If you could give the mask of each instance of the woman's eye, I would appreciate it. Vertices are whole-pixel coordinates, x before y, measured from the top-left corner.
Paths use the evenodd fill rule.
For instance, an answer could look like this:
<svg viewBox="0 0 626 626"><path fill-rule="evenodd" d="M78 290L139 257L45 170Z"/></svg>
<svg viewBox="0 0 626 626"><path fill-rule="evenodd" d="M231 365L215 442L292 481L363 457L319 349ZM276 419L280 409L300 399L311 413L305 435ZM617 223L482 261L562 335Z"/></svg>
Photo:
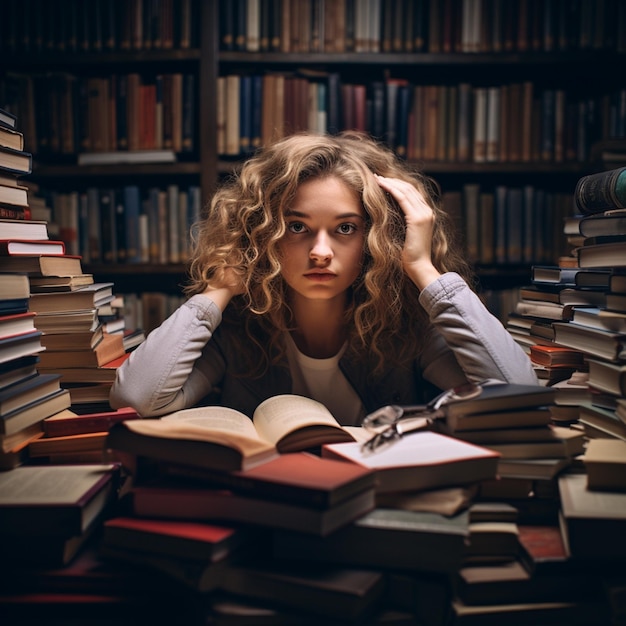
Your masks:
<svg viewBox="0 0 626 626"><path fill-rule="evenodd" d="M351 234L356 231L356 227L354 224L348 223L344 223L346 224L341 224L338 228L338 233L346 235Z"/></svg>
<svg viewBox="0 0 626 626"><path fill-rule="evenodd" d="M292 222L288 224L288 228L289 232L296 233L301 233L305 231L305 226L303 223L299 222Z"/></svg>

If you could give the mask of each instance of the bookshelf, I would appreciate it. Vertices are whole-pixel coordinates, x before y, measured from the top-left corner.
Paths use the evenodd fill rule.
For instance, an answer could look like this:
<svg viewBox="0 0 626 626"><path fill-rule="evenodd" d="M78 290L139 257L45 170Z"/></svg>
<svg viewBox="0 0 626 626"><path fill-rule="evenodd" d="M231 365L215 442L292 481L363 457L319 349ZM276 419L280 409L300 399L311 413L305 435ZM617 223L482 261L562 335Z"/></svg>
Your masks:
<svg viewBox="0 0 626 626"><path fill-rule="evenodd" d="M71 83L132 75L147 83L156 75L185 74L193 80L191 146L176 152L176 162L77 166L78 139L66 150L61 136L55 145L35 145L33 181L58 194L84 193L87 189L139 185L143 193L160 185L197 186L203 207L220 178L229 175L256 146L269 138L313 123L304 110L331 131L358 126L382 138L438 181L444 203L459 220L471 260L476 263L483 288L497 290L526 282L530 264L555 260L563 251L561 220L571 209L570 201L576 180L597 167L592 157L594 143L624 138L626 132L623 112L626 89L621 72L598 72L598 68L622 67L626 56L626 8L617 0L527 2L523 0L422 0L381 2L369 0L187 0L183 2L135 0L123 4L102 0L84 12L69 0L57 4L54 12L44 0L32 0L29 14L19 12L23 2L10 0L0 35L0 103L27 121L26 136L41 139L41 99L28 94L43 83L51 98L58 83L52 77L72 77ZM178 290L184 273L184 258L147 256L135 263L97 259L86 267L106 273L125 289L140 291L158 275L169 292ZM504 256L498 256L497 232L516 211L528 217L524 237L543 241L519 255L505 242ZM503 188L522 192L522 209L507 199L498 219L495 206ZM264 100L277 85L288 92L278 107ZM265 95L243 98L257 81ZM47 112L54 119L63 120L61 103ZM75 133L80 130L80 108L73 119ZM490 221L494 229L480 230L477 225ZM325 105L312 108L313 94ZM468 202L477 192L484 204ZM225 132L230 132L231 147L225 149ZM284 107L284 118L272 117ZM520 228L512 217L510 229Z"/></svg>

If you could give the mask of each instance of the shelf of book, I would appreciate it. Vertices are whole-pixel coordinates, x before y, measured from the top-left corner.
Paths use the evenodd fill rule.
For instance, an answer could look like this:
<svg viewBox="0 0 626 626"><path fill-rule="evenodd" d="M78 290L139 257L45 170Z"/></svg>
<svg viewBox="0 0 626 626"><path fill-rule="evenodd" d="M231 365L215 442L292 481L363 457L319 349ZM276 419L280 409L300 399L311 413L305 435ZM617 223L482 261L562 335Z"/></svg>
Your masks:
<svg viewBox="0 0 626 626"><path fill-rule="evenodd" d="M598 168L591 147L624 135L623 107L624 89L619 73L599 73L596 68L619 66L626 57L625 29L626 11L621 3L603 2L590 13L587 1L571 8L547 2L543 12L528 2L412 2L407 4L373 1L364 13L362 2L312 2L310 12L298 13L302 3L285 0L270 3L197 0L122 3L104 2L91 10L68 1L52 16L43 0L31 0L35 9L27 19L21 12L19 0L9 0L0 39L0 107L19 108L26 137L35 142L32 179L52 193L79 195L89 188L106 188L113 179L139 185L144 198L157 180L200 187L203 206L220 178L236 171L244 158L269 138L231 134L231 148L225 149L223 109L240 122L241 105L264 113L260 100L244 102L241 87L245 78L294 77L309 89L325 88L327 104L334 89L335 119L325 110L327 129L361 128L347 102L358 97L368 114L363 129L379 137L440 183L443 194L461 194L459 225L464 237L486 219L464 203L466 187L479 185L481 196L497 195L496 185L522 190L530 184L541 194L571 193L576 179ZM156 76L183 74L193 77L192 115L185 147L176 150L177 162L76 166L77 156L85 150L83 128L77 123L70 134L59 131L63 119L85 117L77 100L62 94L82 84L115 86L131 77L150 89ZM476 263L483 284L495 288L525 281L514 265L555 261L561 250L550 248L550 233L561 216L550 213L533 233L527 227L524 238L544 241L535 257L505 249L494 240L498 227L469 242L468 258ZM149 259L159 274L177 274L181 268L175 255ZM240 92L236 103L224 100L222 84L228 77ZM109 146L97 145L91 149L120 149L109 127ZM134 262L127 271L142 281L146 273ZM373 116L374 93L382 103L382 116ZM55 133L42 132L42 125L58 121ZM518 208L510 201L504 212L515 217ZM49 114L42 116L36 104L44 101ZM410 108L390 109L396 98ZM279 132L293 132L301 127L291 123ZM115 273L125 258L112 259ZM42 26L48 18L56 27L48 31ZM63 29L58 22L61 15L68 19ZM403 123L389 126L390 118ZM95 114L85 120L104 119Z"/></svg>

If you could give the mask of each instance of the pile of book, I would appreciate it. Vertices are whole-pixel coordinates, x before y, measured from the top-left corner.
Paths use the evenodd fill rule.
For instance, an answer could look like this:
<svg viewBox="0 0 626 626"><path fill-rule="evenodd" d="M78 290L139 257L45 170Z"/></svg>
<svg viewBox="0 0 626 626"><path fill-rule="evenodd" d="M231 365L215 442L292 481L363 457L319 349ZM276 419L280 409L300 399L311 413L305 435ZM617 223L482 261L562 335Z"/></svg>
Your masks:
<svg viewBox="0 0 626 626"><path fill-rule="evenodd" d="M12 253L19 253L24 245L29 246L29 241L21 241L21 227L29 228L33 239L44 238L46 224L30 220L27 188L19 182L21 177L31 171L32 156L24 150L24 137L17 129L17 118L6 111L0 111L0 468L5 470L17 467L25 460L28 443L42 435L42 420L67 408L70 404L69 392L61 388L59 373L40 371L41 356L45 350L42 333L35 323L36 315L30 308L31 292L29 279L19 270L3 263Z"/></svg>
<svg viewBox="0 0 626 626"><path fill-rule="evenodd" d="M70 418L79 413L111 412L108 397L117 367L128 355L123 328L108 328L104 321L104 315L120 316L111 306L114 302L113 283L95 283L93 275L83 272L81 257L68 254L64 239L51 239L47 219L33 219L33 211L40 218L53 218L46 203L36 202L36 185L31 190L20 182L31 171L31 155L23 151L24 136L17 128L17 118L3 110L0 125L0 328L3 407L2 455L5 467L19 465L25 457L50 460L54 442L42 421L49 417ZM71 449L66 441L59 442L58 454L66 455L73 450L83 462L85 452L92 461L96 452L101 461L105 433L77 432L80 438ZM64 234L53 226L51 231L61 238Z"/></svg>
<svg viewBox="0 0 626 626"><path fill-rule="evenodd" d="M606 591L614 604L624 597L624 585L612 575L623 568L625 554L618 535L626 529L626 192L626 168L621 167L582 177L577 183L574 194L576 213L566 220L564 233L571 246L571 254L559 259L559 266L534 266L531 286L521 290L517 308L509 317L508 328L514 338L528 353L542 383L555 391L555 404L551 410L551 423L578 429L585 437L585 446L575 464L576 471L562 471L557 476L560 529L566 552L574 559L606 572ZM623 609L614 609L623 621Z"/></svg>

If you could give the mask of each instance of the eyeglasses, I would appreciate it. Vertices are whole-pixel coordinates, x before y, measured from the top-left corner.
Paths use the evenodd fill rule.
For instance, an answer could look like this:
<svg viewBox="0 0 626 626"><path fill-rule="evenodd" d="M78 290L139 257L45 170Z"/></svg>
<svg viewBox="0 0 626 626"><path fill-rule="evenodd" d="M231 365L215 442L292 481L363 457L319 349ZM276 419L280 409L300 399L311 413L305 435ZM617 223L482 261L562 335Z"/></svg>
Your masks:
<svg viewBox="0 0 626 626"><path fill-rule="evenodd" d="M373 433L372 437L362 444L362 451L367 452L373 452L386 445L391 443L406 434L423 430L433 429L436 421L446 416L443 407L452 402L471 399L479 396L482 392L483 386L490 381L485 380L474 383L468 383L446 390L428 403L421 405L387 405L365 416L362 422L362 426Z"/></svg>

